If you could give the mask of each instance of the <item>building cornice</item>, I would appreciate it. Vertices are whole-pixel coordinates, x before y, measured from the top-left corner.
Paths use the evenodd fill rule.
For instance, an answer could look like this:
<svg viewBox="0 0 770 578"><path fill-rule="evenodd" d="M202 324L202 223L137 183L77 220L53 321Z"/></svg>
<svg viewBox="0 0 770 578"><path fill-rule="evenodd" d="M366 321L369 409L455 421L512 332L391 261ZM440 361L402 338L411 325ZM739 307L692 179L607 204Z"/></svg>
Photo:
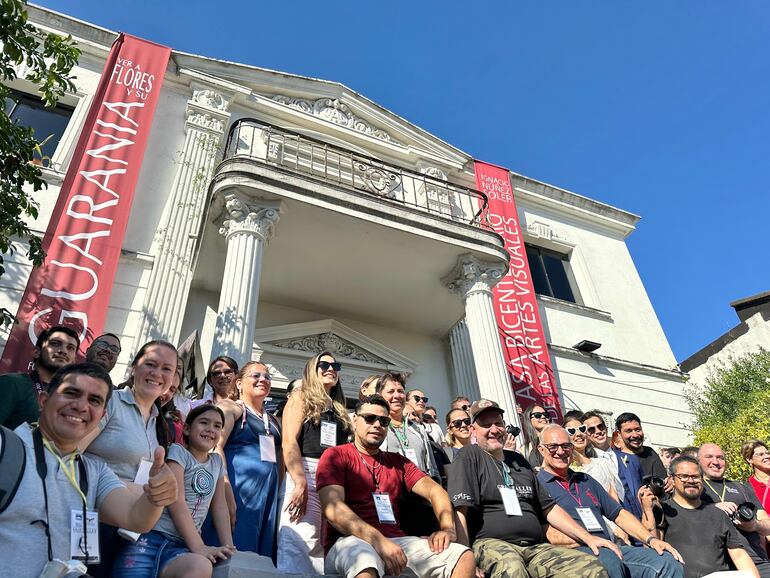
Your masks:
<svg viewBox="0 0 770 578"><path fill-rule="evenodd" d="M606 366L612 366L644 374L678 380L683 382L687 379L687 375L678 369L671 369L617 358L609 356L600 355L595 353L585 353L570 347L566 347L552 344L548 344L549 350L554 354L561 357L565 357L586 362L597 362Z"/></svg>

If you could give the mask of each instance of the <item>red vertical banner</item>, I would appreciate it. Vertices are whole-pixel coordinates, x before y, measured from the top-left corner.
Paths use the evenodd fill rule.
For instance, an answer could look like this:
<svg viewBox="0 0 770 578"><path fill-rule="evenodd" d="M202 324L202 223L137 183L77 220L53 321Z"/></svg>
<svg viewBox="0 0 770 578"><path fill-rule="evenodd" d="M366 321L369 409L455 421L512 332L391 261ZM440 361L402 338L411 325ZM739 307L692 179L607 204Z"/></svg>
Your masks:
<svg viewBox="0 0 770 578"><path fill-rule="evenodd" d="M0 372L21 371L28 369L37 333L53 325L71 325L81 336L81 352L103 328L126 227L155 109L170 55L169 48L121 33L112 46L43 241L46 258L42 267L33 269L17 312L17 319L0 360Z"/></svg>
<svg viewBox="0 0 770 578"><path fill-rule="evenodd" d="M534 288L508 170L476 160L475 171L477 186L488 198L488 216L490 227L504 239L506 249L510 256L509 271L494 288L494 304L497 324L516 401L524 407L536 403L544 407L553 418L560 419L562 414L557 384L553 373Z"/></svg>

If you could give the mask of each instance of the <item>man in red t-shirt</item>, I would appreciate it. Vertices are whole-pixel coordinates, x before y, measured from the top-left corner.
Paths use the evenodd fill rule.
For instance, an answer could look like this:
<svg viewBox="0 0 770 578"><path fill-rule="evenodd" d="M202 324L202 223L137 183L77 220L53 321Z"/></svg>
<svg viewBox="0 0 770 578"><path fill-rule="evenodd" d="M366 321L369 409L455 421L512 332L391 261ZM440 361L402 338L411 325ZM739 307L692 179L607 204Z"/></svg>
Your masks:
<svg viewBox="0 0 770 578"><path fill-rule="evenodd" d="M475 576L475 564L472 552L457 541L452 507L447 494L440 486L400 454L379 451L390 422L388 404L379 394L363 398L357 405L353 421L355 437L354 443L326 449L318 464L316 485L324 514L327 520L325 572L342 575L346 578L374 578L390 575L399 576L407 566L419 577L468 578ZM400 528L398 503L403 487L430 501L441 529L426 538L404 535Z"/></svg>

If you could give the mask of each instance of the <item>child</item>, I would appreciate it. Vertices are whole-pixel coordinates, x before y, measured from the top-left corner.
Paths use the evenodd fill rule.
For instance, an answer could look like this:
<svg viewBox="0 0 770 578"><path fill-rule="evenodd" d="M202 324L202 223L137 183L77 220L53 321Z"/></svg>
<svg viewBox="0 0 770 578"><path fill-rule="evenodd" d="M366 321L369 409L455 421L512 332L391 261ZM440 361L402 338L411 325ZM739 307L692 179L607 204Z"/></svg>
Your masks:
<svg viewBox="0 0 770 578"><path fill-rule="evenodd" d="M223 464L220 457L211 451L219 440L224 422L223 411L216 406L207 404L192 409L186 419L183 432L186 445L172 444L168 450L167 463L176 476L179 490L178 501L165 509L158 522L151 531L140 536L137 542L128 544L118 556L115 566L115 577L123 578L210 578L216 561L228 558L234 551L229 515L224 495ZM202 541L199 531L210 507L219 542L229 546L209 547Z"/></svg>

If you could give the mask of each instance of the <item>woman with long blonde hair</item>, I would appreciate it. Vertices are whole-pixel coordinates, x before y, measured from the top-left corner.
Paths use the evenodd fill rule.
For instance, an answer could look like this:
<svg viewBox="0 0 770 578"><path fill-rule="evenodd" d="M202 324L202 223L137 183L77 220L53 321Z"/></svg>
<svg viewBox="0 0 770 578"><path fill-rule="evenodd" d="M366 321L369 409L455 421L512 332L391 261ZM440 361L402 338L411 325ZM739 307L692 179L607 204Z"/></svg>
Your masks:
<svg viewBox="0 0 770 578"><path fill-rule="evenodd" d="M346 443L353 428L345 406L345 396L339 381L341 365L330 352L324 351L310 359L305 367L301 384L294 390L285 407L283 417L283 455L287 472L285 491L278 536L277 568L283 571L310 574L324 574L323 547L321 537L322 518L320 504L315 488L316 471L318 460L326 448Z"/></svg>

